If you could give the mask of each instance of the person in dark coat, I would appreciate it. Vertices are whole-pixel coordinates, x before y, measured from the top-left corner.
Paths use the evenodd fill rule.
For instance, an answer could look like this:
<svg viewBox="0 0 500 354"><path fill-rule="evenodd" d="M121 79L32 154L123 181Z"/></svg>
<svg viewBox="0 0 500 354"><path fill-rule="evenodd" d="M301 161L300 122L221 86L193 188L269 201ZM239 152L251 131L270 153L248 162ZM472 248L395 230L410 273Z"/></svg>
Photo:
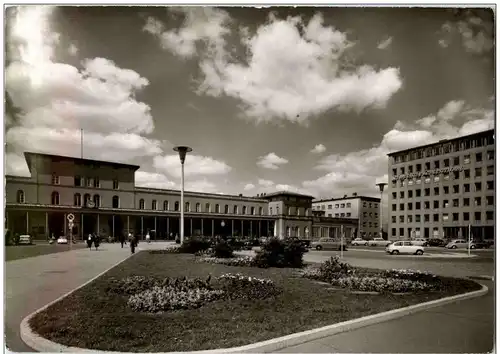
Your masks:
<svg viewBox="0 0 500 354"><path fill-rule="evenodd" d="M120 239L121 247L122 248L124 247L125 239L125 235L123 233L120 235Z"/></svg>
<svg viewBox="0 0 500 354"><path fill-rule="evenodd" d="M133 254L135 253L136 244L137 246L136 237L134 235L130 234L129 235L129 241L132 255Z"/></svg>
<svg viewBox="0 0 500 354"><path fill-rule="evenodd" d="M93 239L96 250L97 251L100 244L100 237L96 234L94 234Z"/></svg>
<svg viewBox="0 0 500 354"><path fill-rule="evenodd" d="M91 251L92 248L90 247L92 247L93 239L91 234L89 234L87 239L87 243L88 247Z"/></svg>

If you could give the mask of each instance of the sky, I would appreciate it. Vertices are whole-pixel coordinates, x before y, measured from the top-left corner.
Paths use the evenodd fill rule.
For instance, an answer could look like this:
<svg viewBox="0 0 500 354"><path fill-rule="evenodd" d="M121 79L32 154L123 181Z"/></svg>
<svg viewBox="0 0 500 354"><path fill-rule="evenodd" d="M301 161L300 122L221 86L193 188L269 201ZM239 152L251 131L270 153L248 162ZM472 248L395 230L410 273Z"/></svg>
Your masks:
<svg viewBox="0 0 500 354"><path fill-rule="evenodd" d="M27 151L81 157L80 132L83 128L83 158L139 164L135 185L156 188L180 188L180 163L174 145L188 145L194 149L186 158L185 171L186 190L205 192L253 195L285 190L308 194L318 198L330 198L353 194L378 197L377 182L388 182L388 153L492 128L494 124L494 74L493 11L484 9L299 7L264 8L240 7L68 7L26 6L9 8L7 12L5 85L8 96L5 119L6 133L6 174L30 176L22 152Z"/></svg>

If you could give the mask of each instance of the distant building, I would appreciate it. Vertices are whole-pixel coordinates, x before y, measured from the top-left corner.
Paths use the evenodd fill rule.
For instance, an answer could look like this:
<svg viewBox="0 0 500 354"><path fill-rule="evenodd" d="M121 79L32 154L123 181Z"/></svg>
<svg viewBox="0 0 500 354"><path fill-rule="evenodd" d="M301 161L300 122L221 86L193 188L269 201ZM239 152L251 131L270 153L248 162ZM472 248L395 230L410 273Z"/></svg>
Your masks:
<svg viewBox="0 0 500 354"><path fill-rule="evenodd" d="M351 196L345 196L341 198L336 198L321 200L313 200L312 204L314 211L325 211L325 217L335 219L349 219L357 221L358 237L371 238L378 237L380 230L380 219L379 215L380 209L380 198L361 196L359 196L355 193Z"/></svg>
<svg viewBox="0 0 500 354"><path fill-rule="evenodd" d="M135 186L135 173L140 166L119 163L27 152L25 156L31 177L6 176L6 204L5 227L15 233L32 235L36 239L43 240L53 235L57 237L70 234L82 241L88 233L96 232L103 236L119 236L131 232L137 235L144 235L150 231L154 239L173 239L180 231L180 208L184 207L185 214L184 225L185 235L257 237L266 236L312 238L313 223L312 208L313 197L284 191L251 197L184 191L184 206L180 205L180 190L147 188ZM73 214L73 228L69 230L68 214ZM332 222L331 227L341 226L339 222Z"/></svg>
<svg viewBox="0 0 500 354"><path fill-rule="evenodd" d="M389 197L389 238L394 239L403 239L412 237L435 238L467 238L469 224L474 238L483 239L494 239L495 207L495 158L494 129L482 132L396 152L389 154L389 175L391 180L388 191Z"/></svg>

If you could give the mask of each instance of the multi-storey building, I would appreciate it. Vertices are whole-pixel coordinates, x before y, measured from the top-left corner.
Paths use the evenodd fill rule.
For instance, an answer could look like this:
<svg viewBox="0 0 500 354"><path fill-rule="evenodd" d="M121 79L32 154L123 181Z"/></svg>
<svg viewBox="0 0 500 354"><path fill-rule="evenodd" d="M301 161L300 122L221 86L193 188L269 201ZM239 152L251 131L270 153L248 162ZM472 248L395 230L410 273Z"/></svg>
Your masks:
<svg viewBox="0 0 500 354"><path fill-rule="evenodd" d="M171 239L180 233L180 190L135 187L135 175L140 166L110 162L34 153L24 153L31 177L6 176L6 227L15 233L30 234L37 239L70 234L80 239L92 231L104 236L109 235L117 236L131 232L141 236L150 231L157 239ZM311 202L314 197L288 192L280 192L250 197L185 191L184 196L185 211L184 228L186 236L197 235L229 235L249 237L267 236L312 238L313 219ZM68 214L73 216L73 228L69 230Z"/></svg>
<svg viewBox="0 0 500 354"><path fill-rule="evenodd" d="M389 185L389 238L394 239L419 237L430 238L468 238L468 226L471 225L472 237L480 239L492 239L494 235L494 189L495 171L494 130L481 132L389 154L389 174L391 181Z"/></svg>
<svg viewBox="0 0 500 354"><path fill-rule="evenodd" d="M325 217L356 220L357 222L358 235L364 238L369 238L378 237L380 230L380 217L379 219L380 198L369 197L365 196L358 196L355 192L351 197L346 195L341 198L337 198L322 200L315 200L312 202L313 210L320 210L325 212Z"/></svg>

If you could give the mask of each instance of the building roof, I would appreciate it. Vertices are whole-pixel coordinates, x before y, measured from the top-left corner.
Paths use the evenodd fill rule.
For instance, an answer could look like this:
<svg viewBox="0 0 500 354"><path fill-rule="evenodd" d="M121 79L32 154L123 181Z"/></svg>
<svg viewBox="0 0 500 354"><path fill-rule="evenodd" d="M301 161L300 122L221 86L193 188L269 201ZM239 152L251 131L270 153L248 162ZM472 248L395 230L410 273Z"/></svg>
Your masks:
<svg viewBox="0 0 500 354"><path fill-rule="evenodd" d="M347 197L343 197L326 199L313 200L313 203L327 202L336 201L349 200L356 199L360 199L364 201L367 201L380 202L380 198L364 196L345 196Z"/></svg>
<svg viewBox="0 0 500 354"><path fill-rule="evenodd" d="M116 168L126 168L130 169L134 171L138 170L141 166L114 162L106 161L89 159L79 158L68 156L47 154L30 152L25 152L24 154L25 158L28 163L28 167L31 173L31 159L38 156L45 157L50 157L48 158L63 160L79 162L93 164L98 164L115 167Z"/></svg>
<svg viewBox="0 0 500 354"><path fill-rule="evenodd" d="M281 195L286 196L292 196L304 198L314 199L314 197L309 195L303 194L287 191L279 191L275 192L266 194L258 198L266 199L277 196Z"/></svg>
<svg viewBox="0 0 500 354"><path fill-rule="evenodd" d="M244 200L249 201L261 202L268 201L263 197L252 197L240 195L223 194L215 193L197 192L185 190L185 195L190 196L194 195L195 196L201 196L212 197L218 199ZM135 186L134 189L139 192L144 191L142 192L165 193L173 193L178 194L181 192L180 189L165 189L159 188L143 187Z"/></svg>
<svg viewBox="0 0 500 354"><path fill-rule="evenodd" d="M476 136L492 134L493 136L494 132L494 128L489 130L483 131L468 135L456 137L456 138L440 140L440 141L424 145L422 145L402 150L394 152L387 154L388 156L392 156L403 153L423 148L426 148L439 145L444 143L457 141L470 138Z"/></svg>

